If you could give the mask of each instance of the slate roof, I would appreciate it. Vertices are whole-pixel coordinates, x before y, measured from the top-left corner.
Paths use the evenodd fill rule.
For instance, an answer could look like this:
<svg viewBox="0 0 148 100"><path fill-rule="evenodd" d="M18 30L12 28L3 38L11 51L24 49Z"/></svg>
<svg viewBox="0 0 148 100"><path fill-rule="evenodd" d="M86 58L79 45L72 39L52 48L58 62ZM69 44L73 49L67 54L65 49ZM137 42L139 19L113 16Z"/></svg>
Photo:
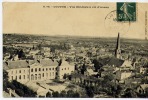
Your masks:
<svg viewBox="0 0 148 100"><path fill-rule="evenodd" d="M40 62L41 65L44 66L58 66L58 62L50 59L41 59Z"/></svg>
<svg viewBox="0 0 148 100"><path fill-rule="evenodd" d="M66 61L62 60L62 62L60 66L73 66L71 65Z"/></svg>
<svg viewBox="0 0 148 100"><path fill-rule="evenodd" d="M18 61L13 61L3 62L3 68L6 70L11 69L24 68L28 68L28 66L36 63L36 61L34 60L27 60L29 61L23 60L16 60ZM39 64L44 67L45 66L58 66L58 62L57 61L53 61L50 59L43 59L39 61Z"/></svg>
<svg viewBox="0 0 148 100"><path fill-rule="evenodd" d="M26 60L20 60L16 61L12 61L4 62L3 65L4 69L10 69L23 68L27 68L29 65Z"/></svg>
<svg viewBox="0 0 148 100"><path fill-rule="evenodd" d="M114 57L110 57L112 58L107 58L99 59L99 61L104 67L104 65L113 66L114 65L116 67L120 67L124 62L125 61Z"/></svg>
<svg viewBox="0 0 148 100"><path fill-rule="evenodd" d="M111 66L113 66L113 65L117 67L120 67L124 62L125 61L114 57L112 57L107 64Z"/></svg>

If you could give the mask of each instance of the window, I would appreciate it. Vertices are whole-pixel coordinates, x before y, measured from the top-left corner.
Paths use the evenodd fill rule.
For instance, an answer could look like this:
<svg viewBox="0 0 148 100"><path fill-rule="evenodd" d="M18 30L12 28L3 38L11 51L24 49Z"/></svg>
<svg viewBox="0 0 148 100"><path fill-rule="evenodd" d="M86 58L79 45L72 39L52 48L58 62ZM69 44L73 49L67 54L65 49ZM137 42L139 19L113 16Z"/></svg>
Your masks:
<svg viewBox="0 0 148 100"><path fill-rule="evenodd" d="M65 69L66 71L66 68Z"/></svg>
<svg viewBox="0 0 148 100"><path fill-rule="evenodd" d="M51 68L48 69L51 70Z"/></svg>
<svg viewBox="0 0 148 100"><path fill-rule="evenodd" d="M68 69L69 71L69 68Z"/></svg>
<svg viewBox="0 0 148 100"><path fill-rule="evenodd" d="M17 77L16 75L16 79L17 81Z"/></svg>
<svg viewBox="0 0 148 100"><path fill-rule="evenodd" d="M25 74L25 69L24 72Z"/></svg>
<svg viewBox="0 0 148 100"><path fill-rule="evenodd" d="M19 79L21 79L21 75L20 74Z"/></svg>
<svg viewBox="0 0 148 100"><path fill-rule="evenodd" d="M41 79L41 74L38 74L38 79Z"/></svg>
<svg viewBox="0 0 148 100"><path fill-rule="evenodd" d="M16 69L16 73L17 75L17 71Z"/></svg>
<svg viewBox="0 0 148 100"><path fill-rule="evenodd" d="M54 68L53 69L54 71Z"/></svg>
<svg viewBox="0 0 148 100"><path fill-rule="evenodd" d="M25 80L25 76L24 74L24 78Z"/></svg>
<svg viewBox="0 0 148 100"><path fill-rule="evenodd" d="M27 75L28 80L29 79L29 75Z"/></svg>
<svg viewBox="0 0 148 100"><path fill-rule="evenodd" d="M11 77L13 81L13 76L11 76Z"/></svg>
<svg viewBox="0 0 148 100"><path fill-rule="evenodd" d="M37 80L37 74L35 74L35 80Z"/></svg>
<svg viewBox="0 0 148 100"><path fill-rule="evenodd" d="M44 71L44 67L42 70Z"/></svg>
<svg viewBox="0 0 148 100"><path fill-rule="evenodd" d="M21 73L21 70L19 70L19 73Z"/></svg>
<svg viewBox="0 0 148 100"><path fill-rule="evenodd" d="M35 72L37 72L37 68L35 68Z"/></svg>
<svg viewBox="0 0 148 100"><path fill-rule="evenodd" d="M32 73L31 78L31 80L34 80L34 77Z"/></svg>
<svg viewBox="0 0 148 100"><path fill-rule="evenodd" d="M48 71L48 68L46 68L46 71Z"/></svg>
<svg viewBox="0 0 148 100"><path fill-rule="evenodd" d="M44 77L44 73L43 72L42 77Z"/></svg>
<svg viewBox="0 0 148 100"><path fill-rule="evenodd" d="M33 68L32 67L31 72L33 72Z"/></svg>
<svg viewBox="0 0 148 100"><path fill-rule="evenodd" d="M39 71L41 71L41 68L39 68Z"/></svg>

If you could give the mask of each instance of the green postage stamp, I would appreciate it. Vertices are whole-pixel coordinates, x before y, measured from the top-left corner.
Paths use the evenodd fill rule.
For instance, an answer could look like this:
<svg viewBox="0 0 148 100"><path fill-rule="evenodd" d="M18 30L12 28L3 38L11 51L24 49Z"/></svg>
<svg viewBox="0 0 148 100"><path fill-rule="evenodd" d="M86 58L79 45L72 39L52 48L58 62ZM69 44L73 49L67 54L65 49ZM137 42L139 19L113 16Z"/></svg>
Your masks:
<svg viewBox="0 0 148 100"><path fill-rule="evenodd" d="M118 2L117 5L117 21L129 21L133 22L136 21L136 3L135 2L129 3L131 2Z"/></svg>

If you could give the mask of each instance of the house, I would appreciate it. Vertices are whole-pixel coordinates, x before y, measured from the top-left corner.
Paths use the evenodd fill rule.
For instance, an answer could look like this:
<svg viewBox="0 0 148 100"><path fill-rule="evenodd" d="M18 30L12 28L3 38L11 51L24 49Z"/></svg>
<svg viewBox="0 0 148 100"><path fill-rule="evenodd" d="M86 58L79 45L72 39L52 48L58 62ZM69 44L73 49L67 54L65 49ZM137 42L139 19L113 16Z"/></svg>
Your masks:
<svg viewBox="0 0 148 100"><path fill-rule="evenodd" d="M33 55L37 54L40 50L30 50L29 55Z"/></svg>
<svg viewBox="0 0 148 100"><path fill-rule="evenodd" d="M86 71L88 76L95 75L99 74L97 73L99 72L94 72L91 68L87 68Z"/></svg>
<svg viewBox="0 0 148 100"><path fill-rule="evenodd" d="M147 72L148 70L148 68L144 67L140 67L140 73L143 74Z"/></svg>
<svg viewBox="0 0 148 100"><path fill-rule="evenodd" d="M137 87L137 92L140 94L145 94L146 90L147 87L148 89L148 84L142 84Z"/></svg>
<svg viewBox="0 0 148 100"><path fill-rule="evenodd" d="M68 74L69 76L73 71L74 73L75 67L74 65L70 65L67 61L63 60L61 60L61 63L58 67L58 75L59 79L63 79L64 75L64 74Z"/></svg>
<svg viewBox="0 0 148 100"><path fill-rule="evenodd" d="M124 80L132 76L133 72L132 74L132 71L125 71L127 70L123 71L124 70L120 71L117 71L116 74L116 79L120 80Z"/></svg>

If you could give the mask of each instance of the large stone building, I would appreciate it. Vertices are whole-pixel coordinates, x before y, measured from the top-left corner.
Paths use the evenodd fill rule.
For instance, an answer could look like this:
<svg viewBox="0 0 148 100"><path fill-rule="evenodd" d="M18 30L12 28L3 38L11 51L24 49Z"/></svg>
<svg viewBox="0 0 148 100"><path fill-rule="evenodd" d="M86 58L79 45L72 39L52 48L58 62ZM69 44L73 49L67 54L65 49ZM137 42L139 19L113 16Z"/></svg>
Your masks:
<svg viewBox="0 0 148 100"><path fill-rule="evenodd" d="M27 60L29 61L23 60L11 61L3 62L4 71L5 69L8 73L9 82L10 81L15 80L17 80L18 82L25 83L29 81L41 81L51 79L60 78L58 79L63 79L64 74L70 74L75 70L74 65L71 65L67 62L63 60L61 60L61 64L59 64L59 61L48 59L43 59L39 60Z"/></svg>

